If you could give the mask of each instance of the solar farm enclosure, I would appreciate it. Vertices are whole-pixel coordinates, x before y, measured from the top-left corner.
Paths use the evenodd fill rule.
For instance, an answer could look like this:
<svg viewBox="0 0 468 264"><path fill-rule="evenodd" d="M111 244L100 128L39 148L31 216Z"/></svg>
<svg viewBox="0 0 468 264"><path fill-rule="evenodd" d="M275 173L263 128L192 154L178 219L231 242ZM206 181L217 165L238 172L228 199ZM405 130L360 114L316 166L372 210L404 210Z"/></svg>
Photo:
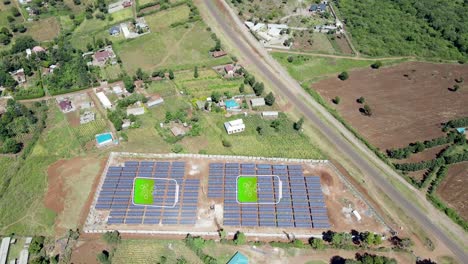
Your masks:
<svg viewBox="0 0 468 264"><path fill-rule="evenodd" d="M223 163L216 159L189 159L171 158L151 159L122 158L109 163L103 175L86 223L94 226L88 229L103 230L125 229L140 230L204 230L202 223L211 222L211 232L216 223L224 227L237 229L248 228L260 229L264 228L297 229L305 230L330 228L327 209L321 187L320 176L304 175L304 169L301 164L282 161L240 162L236 158L234 163L227 159ZM237 179L244 176L251 177L250 183L256 183L256 198L248 203L239 202L237 198ZM145 196L144 204L134 203L134 184L138 179L149 180L155 191L151 192L152 197ZM205 166L205 170L196 175L190 171L193 166ZM211 212L220 209L212 204L222 205L221 210L213 213L214 218L205 219L205 212ZM198 161L205 165L200 165Z"/></svg>

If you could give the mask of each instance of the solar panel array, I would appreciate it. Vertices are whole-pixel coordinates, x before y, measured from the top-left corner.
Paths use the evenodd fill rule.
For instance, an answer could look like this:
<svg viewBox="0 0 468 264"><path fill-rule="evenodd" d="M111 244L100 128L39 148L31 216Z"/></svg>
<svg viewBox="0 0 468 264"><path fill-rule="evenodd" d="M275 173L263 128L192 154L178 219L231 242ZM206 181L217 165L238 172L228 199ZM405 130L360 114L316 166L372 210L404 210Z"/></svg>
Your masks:
<svg viewBox="0 0 468 264"><path fill-rule="evenodd" d="M107 223L110 224L126 224L130 225L147 224L151 225L158 224L165 224L169 225L176 224L194 225L196 221L198 198L198 193L200 182L198 179L185 179L185 162L126 161L123 167L113 166L109 167L101 190L99 194L95 209L100 210L109 210L110 214ZM135 177L160 178L175 179L179 185L179 201L174 208L164 208L132 204L132 190ZM163 205L172 205L174 201L174 190L169 190L172 181L164 181L166 189L164 196L154 196L163 201Z"/></svg>
<svg viewBox="0 0 468 264"><path fill-rule="evenodd" d="M278 165L262 164L214 163L210 164L208 194L208 198L224 198L224 225L233 226L291 227L302 228L329 228L330 226L324 199L320 183L320 177L314 176L303 176L303 169L301 165ZM258 177L259 187L263 190L259 195L259 204L238 204L236 198L236 180L239 175L278 175L283 184L282 188L283 196L281 200L278 204L262 204L260 202L271 201L272 197L276 199L278 192L277 180L276 182L273 177Z"/></svg>

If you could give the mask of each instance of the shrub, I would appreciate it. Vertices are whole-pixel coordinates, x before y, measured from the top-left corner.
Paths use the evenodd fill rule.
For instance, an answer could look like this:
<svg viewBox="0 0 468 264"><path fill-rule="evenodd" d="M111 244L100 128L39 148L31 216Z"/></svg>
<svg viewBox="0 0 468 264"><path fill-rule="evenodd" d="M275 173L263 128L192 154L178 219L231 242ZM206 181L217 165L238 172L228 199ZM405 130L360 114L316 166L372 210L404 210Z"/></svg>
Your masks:
<svg viewBox="0 0 468 264"><path fill-rule="evenodd" d="M40 252L44 246L45 237L41 236L34 236L29 247L29 253L34 254L36 254Z"/></svg>
<svg viewBox="0 0 468 264"><path fill-rule="evenodd" d="M232 147L232 143L226 139L222 139L222 145L227 148L228 148Z"/></svg>
<svg viewBox="0 0 468 264"><path fill-rule="evenodd" d="M333 100L332 98L333 103L337 105L340 103L341 99L339 96L336 96Z"/></svg>
<svg viewBox="0 0 468 264"><path fill-rule="evenodd" d="M245 234L239 231L237 231L234 237L234 241L236 245L244 245L247 241Z"/></svg>
<svg viewBox="0 0 468 264"><path fill-rule="evenodd" d="M292 56L288 56L287 60L290 64L291 63L294 61L294 57Z"/></svg>
<svg viewBox="0 0 468 264"><path fill-rule="evenodd" d="M265 101L266 105L271 106L274 104L275 100L275 98L272 92L271 92L265 97Z"/></svg>
<svg viewBox="0 0 468 264"><path fill-rule="evenodd" d="M302 129L303 121L304 123L304 118L300 118L297 122L294 123L293 128L298 131Z"/></svg>
<svg viewBox="0 0 468 264"><path fill-rule="evenodd" d="M365 98L361 96L361 97L358 98L357 101L360 105L361 104L365 103Z"/></svg>
<svg viewBox="0 0 468 264"><path fill-rule="evenodd" d="M379 69L382 65L382 62L381 61L377 61L371 65L371 68L375 69Z"/></svg>
<svg viewBox="0 0 468 264"><path fill-rule="evenodd" d="M172 149L173 152L175 153L179 153L183 151L183 147L179 144L176 144Z"/></svg>
<svg viewBox="0 0 468 264"><path fill-rule="evenodd" d="M109 231L103 234L102 237L105 242L109 244L114 245L120 243L121 239L120 234L117 230L113 231Z"/></svg>
<svg viewBox="0 0 468 264"><path fill-rule="evenodd" d="M341 73L338 75L338 78L343 81L348 79L349 78L349 74L345 71Z"/></svg>

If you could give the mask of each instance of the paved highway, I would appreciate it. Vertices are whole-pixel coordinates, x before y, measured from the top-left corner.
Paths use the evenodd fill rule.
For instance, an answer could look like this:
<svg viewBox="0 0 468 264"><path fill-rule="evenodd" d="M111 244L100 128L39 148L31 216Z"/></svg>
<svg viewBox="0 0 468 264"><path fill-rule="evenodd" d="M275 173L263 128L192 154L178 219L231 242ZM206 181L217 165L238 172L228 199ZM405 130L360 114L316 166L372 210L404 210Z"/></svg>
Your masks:
<svg viewBox="0 0 468 264"><path fill-rule="evenodd" d="M207 14L218 24L218 28L224 36L242 55L246 60L248 66L255 67L262 76L271 83L273 89L281 93L283 98L293 104L303 115L306 120L320 130L337 149L349 158L352 163L372 180L394 203L398 205L412 218L423 227L426 232L432 235L449 248L460 262L464 263L468 258L462 247L451 239L441 228L430 220L430 216L435 214L439 219L456 234L461 234L461 240L466 241L467 237L462 229L450 222L448 218L442 215L429 205L429 212L424 212L410 201L406 200L386 178L379 169L399 180L401 179L391 168L381 161L356 138L335 119L320 105L316 102L301 88L299 84L288 75L281 66L279 66L255 40L245 28L241 22L222 0L200 0L196 2L203 4ZM325 118L327 122L318 117L317 112ZM427 201L419 201L427 205ZM375 163L380 166L377 170Z"/></svg>

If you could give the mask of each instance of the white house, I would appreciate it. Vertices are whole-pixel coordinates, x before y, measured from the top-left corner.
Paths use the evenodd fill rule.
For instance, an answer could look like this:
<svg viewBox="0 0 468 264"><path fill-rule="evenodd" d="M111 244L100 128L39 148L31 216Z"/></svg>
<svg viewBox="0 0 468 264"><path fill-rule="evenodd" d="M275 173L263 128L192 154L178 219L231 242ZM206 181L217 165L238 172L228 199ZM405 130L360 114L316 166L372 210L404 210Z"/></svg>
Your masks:
<svg viewBox="0 0 468 264"><path fill-rule="evenodd" d="M232 134L242 132L245 130L245 125L242 119L239 119L235 120L223 123L228 134Z"/></svg>
<svg viewBox="0 0 468 264"><path fill-rule="evenodd" d="M127 112L127 115L136 115L134 116L142 115L146 112L145 111L143 107L136 107L134 108L128 108L126 112Z"/></svg>
<svg viewBox="0 0 468 264"><path fill-rule="evenodd" d="M355 216L358 221L360 221L362 219L359 213L355 210L352 211L352 212Z"/></svg>
<svg viewBox="0 0 468 264"><path fill-rule="evenodd" d="M263 98L254 98L250 100L252 107L256 107L265 106L266 102L265 104L265 99Z"/></svg>
<svg viewBox="0 0 468 264"><path fill-rule="evenodd" d="M104 93L105 92L100 92L96 93L96 94L99 100L103 106L103 107L107 109L112 108L112 104L108 98Z"/></svg>
<svg viewBox="0 0 468 264"><path fill-rule="evenodd" d="M119 95L123 93L124 92L122 88L118 85L117 85L113 87L112 88L113 92L117 95Z"/></svg>

